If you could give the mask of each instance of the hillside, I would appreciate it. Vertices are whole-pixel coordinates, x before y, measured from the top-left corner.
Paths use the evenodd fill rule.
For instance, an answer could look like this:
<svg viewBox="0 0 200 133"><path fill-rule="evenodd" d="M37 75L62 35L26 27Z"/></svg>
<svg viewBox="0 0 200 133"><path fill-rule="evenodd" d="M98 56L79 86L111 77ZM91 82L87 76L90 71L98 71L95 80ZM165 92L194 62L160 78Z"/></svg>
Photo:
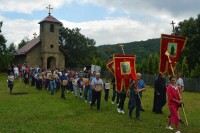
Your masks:
<svg viewBox="0 0 200 133"><path fill-rule="evenodd" d="M160 39L156 38L158 39L150 39L145 41L141 41L126 43L122 44L124 45L124 50L126 54L134 54L136 55L136 59L137 63L140 63L143 57L144 58L148 58L149 54L152 53L159 53L160 49ZM97 50L106 62L108 60L110 55L115 54L122 54L122 50L119 44L112 44L108 45L102 45L97 47Z"/></svg>

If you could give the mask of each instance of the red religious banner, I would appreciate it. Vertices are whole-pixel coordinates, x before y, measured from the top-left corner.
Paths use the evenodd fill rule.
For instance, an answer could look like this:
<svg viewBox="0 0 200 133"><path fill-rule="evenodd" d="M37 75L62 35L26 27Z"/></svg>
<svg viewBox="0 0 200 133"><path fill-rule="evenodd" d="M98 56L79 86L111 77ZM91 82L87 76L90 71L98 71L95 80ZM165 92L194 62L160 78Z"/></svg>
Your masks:
<svg viewBox="0 0 200 133"><path fill-rule="evenodd" d="M109 70L110 71L111 71L114 76L114 60L112 60L108 61L108 63L106 65Z"/></svg>
<svg viewBox="0 0 200 133"><path fill-rule="evenodd" d="M167 35L163 34L161 36L160 54L160 71L161 73L165 73L167 70L165 69L168 69L168 73L169 75L173 74L172 69L174 69L176 62L178 59L186 43L187 39L187 37L171 35ZM171 66L170 64L171 61Z"/></svg>
<svg viewBox="0 0 200 133"><path fill-rule="evenodd" d="M135 62L135 55L127 55L117 54L115 55L114 56L114 70L116 82L116 90L119 92L123 91L122 90L123 84L125 88L127 90L129 89L129 85L130 79L131 78L135 80L136 79Z"/></svg>

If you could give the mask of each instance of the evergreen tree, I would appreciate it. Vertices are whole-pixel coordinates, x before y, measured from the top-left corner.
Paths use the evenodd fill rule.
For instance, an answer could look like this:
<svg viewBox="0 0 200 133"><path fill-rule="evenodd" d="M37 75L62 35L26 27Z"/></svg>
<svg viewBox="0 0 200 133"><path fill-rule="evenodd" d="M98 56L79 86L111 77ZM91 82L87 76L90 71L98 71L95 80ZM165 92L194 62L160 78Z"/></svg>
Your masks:
<svg viewBox="0 0 200 133"><path fill-rule="evenodd" d="M142 73L147 73L148 72L148 68L147 61L144 57L142 60L141 67Z"/></svg>
<svg viewBox="0 0 200 133"><path fill-rule="evenodd" d="M150 74L154 74L154 64L152 54L150 54L148 58L148 62L147 73Z"/></svg>
<svg viewBox="0 0 200 133"><path fill-rule="evenodd" d="M184 57L182 63L182 74L184 77L188 77L189 75L188 65L187 62L186 57Z"/></svg>
<svg viewBox="0 0 200 133"><path fill-rule="evenodd" d="M154 64L154 72L153 70L154 74L158 74L159 72L159 57L157 53L155 53L153 58Z"/></svg>
<svg viewBox="0 0 200 133"><path fill-rule="evenodd" d="M190 77L195 78L200 78L200 64L196 63L195 68L191 70Z"/></svg>

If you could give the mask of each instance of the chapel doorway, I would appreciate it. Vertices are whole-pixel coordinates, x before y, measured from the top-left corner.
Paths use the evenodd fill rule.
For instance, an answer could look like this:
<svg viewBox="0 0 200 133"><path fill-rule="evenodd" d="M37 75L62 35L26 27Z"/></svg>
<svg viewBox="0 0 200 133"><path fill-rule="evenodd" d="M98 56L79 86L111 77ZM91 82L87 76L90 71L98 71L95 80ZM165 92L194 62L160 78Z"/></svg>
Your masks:
<svg viewBox="0 0 200 133"><path fill-rule="evenodd" d="M51 56L52 57L48 57L47 62L47 68L50 69L55 69L56 67L56 58Z"/></svg>

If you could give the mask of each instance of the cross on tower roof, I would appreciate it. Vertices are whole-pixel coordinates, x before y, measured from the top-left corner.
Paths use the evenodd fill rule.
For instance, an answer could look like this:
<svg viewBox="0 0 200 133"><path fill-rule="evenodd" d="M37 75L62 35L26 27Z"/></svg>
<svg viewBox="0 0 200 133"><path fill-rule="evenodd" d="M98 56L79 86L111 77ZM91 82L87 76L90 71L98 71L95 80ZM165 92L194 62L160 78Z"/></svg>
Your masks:
<svg viewBox="0 0 200 133"><path fill-rule="evenodd" d="M51 12L51 8L52 10L54 9L50 6L52 5L47 5L49 6L45 8L49 10L49 14L48 12L49 16L51 14L50 10Z"/></svg>
<svg viewBox="0 0 200 133"><path fill-rule="evenodd" d="M36 32L33 33L34 38L34 40L37 36Z"/></svg>
<svg viewBox="0 0 200 133"><path fill-rule="evenodd" d="M175 34L175 30L174 25L175 24L172 19L172 23L169 23L172 25L173 29L173 34Z"/></svg>
<svg viewBox="0 0 200 133"><path fill-rule="evenodd" d="M124 48L123 49L124 46L125 45L121 44L119 45L122 49L123 54L125 55Z"/></svg>

